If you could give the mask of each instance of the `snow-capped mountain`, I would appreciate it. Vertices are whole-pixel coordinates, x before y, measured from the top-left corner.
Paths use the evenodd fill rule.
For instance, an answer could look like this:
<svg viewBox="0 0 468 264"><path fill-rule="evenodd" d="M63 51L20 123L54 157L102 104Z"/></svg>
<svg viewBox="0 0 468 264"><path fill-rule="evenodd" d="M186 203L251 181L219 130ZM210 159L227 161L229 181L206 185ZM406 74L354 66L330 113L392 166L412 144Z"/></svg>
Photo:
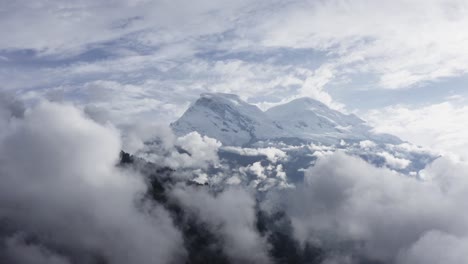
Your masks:
<svg viewBox="0 0 468 264"><path fill-rule="evenodd" d="M294 181L302 179L302 169L311 166L318 157L340 150L352 155L358 156L379 167L387 167L406 174L415 175L436 157L425 150L401 140L395 136L384 134L377 134L372 132L372 128L354 114L347 114L331 109L322 103L310 98L300 98L282 105L276 106L264 112L257 107L242 100L237 95L218 93L204 93L188 109L179 120L170 125L177 136L183 136L191 132L197 132L203 135L219 140L223 145L219 153L220 157L234 168L242 164L247 172L255 164L268 164L273 169L265 171L264 175L282 175L284 169L288 179ZM285 158L272 162L268 156L281 153ZM278 176L271 176L264 179L268 187ZM281 164L280 173L273 168Z"/></svg>
<svg viewBox="0 0 468 264"><path fill-rule="evenodd" d="M249 145L262 140L289 140L294 139L318 142L325 144L336 144L342 140L346 140L355 142L368 139L375 140L382 143L401 143L402 141L393 136L373 133L371 127L365 124L363 120L352 114L348 115L329 108L322 103L310 98L300 98L285 104L274 107L264 112L257 107L242 100L236 95L219 93L205 93L184 113L182 117L171 125L172 128L177 135L184 135L195 130L203 135L218 139L223 145L240 146Z"/></svg>
<svg viewBox="0 0 468 264"><path fill-rule="evenodd" d="M220 141L225 145L232 145L237 146L249 144L261 139L266 139L284 137L288 135L288 132L278 125L256 106L249 104L242 100L236 95L231 94L211 93L205 93L184 113L182 117L171 125L172 128L177 135L184 135L191 132L196 131L202 134L216 139Z"/></svg>
<svg viewBox="0 0 468 264"><path fill-rule="evenodd" d="M355 141L359 141L369 139L387 143L401 143L401 140L396 137L390 135L373 133L371 127L366 125L365 121L352 114L345 114L335 110L331 109L324 104L311 98L303 97L269 109L265 112L269 117L282 127L287 128L289 134L302 139L308 139L324 143L337 144L341 139Z"/></svg>

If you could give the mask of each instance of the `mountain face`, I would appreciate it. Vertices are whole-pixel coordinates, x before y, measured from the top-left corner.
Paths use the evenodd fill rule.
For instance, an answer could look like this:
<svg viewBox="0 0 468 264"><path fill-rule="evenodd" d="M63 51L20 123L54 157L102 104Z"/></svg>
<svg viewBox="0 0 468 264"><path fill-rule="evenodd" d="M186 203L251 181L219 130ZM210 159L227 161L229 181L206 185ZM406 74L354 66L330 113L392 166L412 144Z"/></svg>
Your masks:
<svg viewBox="0 0 468 264"><path fill-rule="evenodd" d="M225 145L230 145L237 146L249 144L261 139L267 139L286 136L289 134L285 130L278 125L267 115L257 107L241 100L238 96L230 94L210 93L205 93L184 113L182 117L171 125L172 128L177 135L184 135L193 131L196 131L203 135L218 139Z"/></svg>
<svg viewBox="0 0 468 264"><path fill-rule="evenodd" d="M246 146L262 140L298 140L319 142L325 144L336 144L342 140L357 141L370 139L383 143L402 143L399 139L393 136L373 133L368 125L362 120L353 114L347 115L329 108L324 104L310 98L300 98L285 104L274 107L264 112L257 107L242 101L237 95L217 93L205 93L184 113L182 117L171 125L172 128L177 135L184 135L193 131L220 140L224 145L237 146Z"/></svg>
<svg viewBox="0 0 468 264"><path fill-rule="evenodd" d="M274 107L264 112L257 107L242 100L237 95L217 93L204 93L197 101L193 103L180 119L170 125L177 136L182 136L195 131L203 135L219 140L223 145L218 154L222 160L232 168L236 168L241 165L244 171L258 171L261 165L266 168L254 181L257 188L262 189L269 189L275 181L279 185L286 185L281 181L277 181L287 174L287 180L293 182L302 181L304 169L312 166L317 158L339 150L361 158L378 167L386 167L410 175L417 175L419 171L436 158L433 154L391 135L373 133L372 128L361 119L352 114L345 114L329 108L324 104L310 98L300 98L285 104Z"/></svg>

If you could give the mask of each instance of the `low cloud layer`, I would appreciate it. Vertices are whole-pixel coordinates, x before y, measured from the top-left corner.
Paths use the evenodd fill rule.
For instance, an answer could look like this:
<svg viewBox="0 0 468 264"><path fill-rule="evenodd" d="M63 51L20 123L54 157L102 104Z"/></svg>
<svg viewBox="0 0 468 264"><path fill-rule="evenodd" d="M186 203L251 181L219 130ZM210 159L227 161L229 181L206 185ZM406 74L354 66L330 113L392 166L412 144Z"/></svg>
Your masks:
<svg viewBox="0 0 468 264"><path fill-rule="evenodd" d="M315 263L319 264L344 263L356 264L365 261L378 261L382 263L415 264L463 263L468 256L468 214L463 209L468 196L468 163L448 157L438 158L418 174L418 178L404 175L385 167L378 168L357 157L335 149L328 149L326 155L319 155L313 166L306 169L304 180L290 185L281 163L291 158L287 152L273 148L225 148L216 140L194 133L178 138L166 129L150 134L151 127L130 130L124 136L113 126L96 123L75 106L44 101L28 108L5 96L0 103L1 123L5 125L0 132L0 222L0 260L19 264L46 263L59 264L94 263L201 263L216 256L224 263ZM131 145L135 154L126 165L118 165L120 150ZM222 151L242 157L247 164L228 163L218 155ZM272 178L285 185L276 184L264 188ZM362 148L370 149L376 146L362 141ZM131 159L138 159L134 166Z"/></svg>
<svg viewBox="0 0 468 264"><path fill-rule="evenodd" d="M355 264L376 260L380 263L413 264L464 263L468 257L468 214L464 210L468 196L468 140L465 134L468 121L465 85L468 74L468 30L468 2L464 0L396 0L392 1L344 0L321 1L311 0L171 0L83 0L79 1L31 0L0 1L0 157L0 262L25 264L204 263L219 255L222 263L286 263ZM331 146L316 144L289 146L256 145L249 148L222 146L219 141L194 132L181 137L175 136L167 125L181 115L188 105L203 92L221 92L234 93L263 109L303 96L312 97L336 109L364 113L377 132L387 132L432 150L418 148L410 144L385 145L367 140ZM13 93L26 103L5 95L5 91Z"/></svg>
<svg viewBox="0 0 468 264"><path fill-rule="evenodd" d="M432 104L421 107L413 107L405 105L392 106L371 111L367 114L366 118L375 128L377 132L383 132L397 135L404 139L416 144L430 147L437 150L445 152L447 154L451 152L463 157L468 158L468 153L466 150L468 146L468 140L461 131L464 131L468 122L468 107L452 101L448 101L442 103Z"/></svg>
<svg viewBox="0 0 468 264"><path fill-rule="evenodd" d="M199 189L188 187L179 187L173 191L172 196L180 202L186 211L197 216L201 221L209 226L214 233L220 235L223 242L224 240L224 249L226 253L234 263L271 263L267 252L268 248L266 240L262 238L256 229L256 222L255 201L251 194L242 189L228 189L217 195L210 194L203 189Z"/></svg>
<svg viewBox="0 0 468 264"><path fill-rule="evenodd" d="M78 110L71 106L44 102L26 111L23 119L11 114L1 132L0 147L0 174L2 183L0 187L0 218L8 223L6 227L11 226L11 230L3 230L8 234L4 243L6 254L11 263L37 263L43 259L45 263L93 263L99 260L112 263L141 263L168 262L184 254L181 236L172 224L169 214L163 209L148 202L140 201L146 187L142 176L134 172L116 168L121 146L119 133L116 129L99 125L87 118Z"/></svg>
<svg viewBox="0 0 468 264"><path fill-rule="evenodd" d="M465 248L468 230L466 222L468 215L463 209L468 191L467 164L460 164L444 158L437 160L424 170L425 180L421 181L383 168L376 168L362 160L339 152L319 158L315 166L307 170L304 184L288 194L285 204L286 211L291 218L296 236L300 241L307 241L329 247L333 250L341 250L348 254L358 254L387 263L461 263L467 257L466 253L461 254L461 249ZM450 247L442 254L433 253L442 251L441 247ZM450 246L441 245L446 240ZM438 257L430 259L431 253Z"/></svg>

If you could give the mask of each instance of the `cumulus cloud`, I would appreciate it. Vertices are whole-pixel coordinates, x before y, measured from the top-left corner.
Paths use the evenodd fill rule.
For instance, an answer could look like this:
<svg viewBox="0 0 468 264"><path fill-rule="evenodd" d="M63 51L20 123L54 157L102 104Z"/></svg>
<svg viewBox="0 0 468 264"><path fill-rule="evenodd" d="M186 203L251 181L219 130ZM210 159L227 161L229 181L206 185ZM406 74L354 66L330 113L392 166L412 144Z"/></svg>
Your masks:
<svg viewBox="0 0 468 264"><path fill-rule="evenodd" d="M268 248L266 241L260 235L255 228L256 222L255 201L251 194L240 188L229 188L215 195L211 194L204 188L195 188L184 186L179 186L170 194L173 198L178 200L187 211L195 215L214 232L222 236L223 246L225 252L234 263L269 263L271 262L267 252Z"/></svg>
<svg viewBox="0 0 468 264"><path fill-rule="evenodd" d="M248 186L261 192L268 191L272 189L279 189L290 188L294 186L288 182L288 179L282 164L263 164L259 161L248 165L244 167L235 167L231 170L240 173L226 180L231 184L235 183L239 184L243 181L239 179L243 179L244 184Z"/></svg>
<svg viewBox="0 0 468 264"><path fill-rule="evenodd" d="M411 162L411 161L407 159L403 158L396 157L390 153L386 152L380 152L376 155L383 157L388 167L398 169L403 169L409 166Z"/></svg>
<svg viewBox="0 0 468 264"><path fill-rule="evenodd" d="M193 159L205 161L210 161L216 163L218 160L217 150L221 147L221 143L215 139L210 138L206 136L202 136L196 132L192 132L184 136L177 138L176 145L191 153Z"/></svg>
<svg viewBox="0 0 468 264"><path fill-rule="evenodd" d="M261 162L255 162L247 167L246 170L252 173L257 177L262 180L266 179L267 177L264 172L265 170L265 169L261 164Z"/></svg>
<svg viewBox="0 0 468 264"><path fill-rule="evenodd" d="M35 263L40 264L68 264L70 263L67 258L56 254L41 246L42 245L27 244L24 239L24 238L19 235L6 239L6 247L5 251L6 257L9 261L13 263L24 264L31 264Z"/></svg>
<svg viewBox="0 0 468 264"><path fill-rule="evenodd" d="M175 169L195 169L200 168L205 169L211 166L215 166L219 165L218 149L223 145L218 140L201 135L197 132L192 132L184 136L178 137L175 136L170 128L166 127L158 127L161 129L155 132L152 138L147 141L142 148L135 152L137 155L151 162L153 162L162 166L168 166Z"/></svg>
<svg viewBox="0 0 468 264"><path fill-rule="evenodd" d="M6 253L21 263L32 263L32 258L36 258L34 264L42 260L48 263L87 262L101 260L113 263L152 263L156 262L167 263L184 256L181 236L173 225L168 213L163 209L142 199L146 186L142 176L132 171L120 169L116 167L121 147L120 136L117 130L112 127L99 125L83 115L81 111L72 106L46 102L42 102L35 107L28 109L22 118L10 119L2 130L3 136L0 140L0 175L2 183L0 187L0 217L12 227L14 234L6 240ZM32 239L33 243L24 242Z"/></svg>
<svg viewBox="0 0 468 264"><path fill-rule="evenodd" d="M468 239L465 237L460 237L437 231L430 231L425 234L414 244L407 250L402 252L399 256L399 260L398 263L407 264L421 264L425 263L440 264L444 263L448 264L464 262L467 256L468 248Z"/></svg>
<svg viewBox="0 0 468 264"><path fill-rule="evenodd" d="M435 243L440 236L442 242L447 240L454 246L446 254L432 259L437 262L437 258L445 261L461 259L460 252L466 245L466 233L468 229L465 220L468 216L463 210L459 210L464 204L468 184L466 172L467 164L441 158L424 170L427 175L424 181L411 178L383 168L376 168L362 160L337 151L333 154L319 158L315 166L307 170L304 184L286 196L285 209L291 219L296 237L300 240L318 244L331 249L344 248L353 253L349 255L362 254L368 258L392 263L398 259L405 263L423 263L432 252L442 252ZM424 255L422 248L426 248L431 252ZM433 246L435 251L430 251Z"/></svg>
<svg viewBox="0 0 468 264"><path fill-rule="evenodd" d="M287 153L277 148L272 147L262 148L245 148L229 146L226 146L221 149L228 152L232 152L240 155L247 156L266 156L269 161L273 163L275 163L279 161L287 159Z"/></svg>
<svg viewBox="0 0 468 264"><path fill-rule="evenodd" d="M25 109L25 108L22 103L22 102L17 101L12 95L6 94L0 92L0 126L3 127L7 127L10 120L10 119L14 118L18 118L23 116ZM0 132L0 138L2 133L3 132Z"/></svg>
<svg viewBox="0 0 468 264"><path fill-rule="evenodd" d="M130 128L124 137L114 126L97 123L71 105L46 102L27 108L11 99L2 99L0 106L1 123L6 125L0 132L0 218L8 224L0 227L0 258L15 263L47 263L62 264L107 261L111 263L178 263L186 260L187 235L180 218L176 229L173 223L179 214L207 228L222 251L233 263L273 263L277 256L271 234L279 230L258 231L259 211L266 208L274 214L279 209L292 228L280 231L293 237L305 248L312 245L324 250L325 263L359 263L360 258L400 264L427 263L461 263L467 256L468 213L460 209L468 197L468 163L448 156L439 158L419 173L420 178L409 177L389 169L374 167L360 158L346 154L335 146L307 145L303 147L321 154L305 174L304 182L290 185L282 163L288 160L287 152L274 148L225 148L217 141L194 132L178 138L169 129L150 125ZM167 196L165 207L144 198L148 188L142 175L129 168L117 167L120 149L125 146L157 166L170 166L177 169L167 183L161 183L162 194ZM220 149L243 156L262 156L261 160L244 165L227 165L217 156ZM392 169L409 166L405 159L390 151L380 153ZM425 153L419 148L404 142L393 149L413 150ZM375 148L375 143L363 141L352 145L359 148ZM196 183L185 184L186 178L177 178L189 172Z"/></svg>
<svg viewBox="0 0 468 264"><path fill-rule="evenodd" d="M359 142L359 146L364 149L368 149L372 148L376 146L376 143L370 140L364 140Z"/></svg>

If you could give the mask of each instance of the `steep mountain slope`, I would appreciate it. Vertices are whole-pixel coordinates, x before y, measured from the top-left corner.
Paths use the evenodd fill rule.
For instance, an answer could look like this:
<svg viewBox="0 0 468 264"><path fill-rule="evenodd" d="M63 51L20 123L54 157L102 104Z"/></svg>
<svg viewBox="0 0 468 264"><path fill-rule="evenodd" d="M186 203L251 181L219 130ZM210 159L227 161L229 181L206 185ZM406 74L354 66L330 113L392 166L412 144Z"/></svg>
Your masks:
<svg viewBox="0 0 468 264"><path fill-rule="evenodd" d="M427 150L403 141L391 135L373 133L370 126L353 114L345 114L329 108L325 105L310 98L301 98L272 108L264 112L257 107L241 100L238 96L229 94L202 94L200 98L189 107L182 117L170 126L179 137L194 131L220 141L224 144L218 149L218 155L223 166L211 168L207 175L218 175L212 179L208 177L196 178L197 182L210 183L208 185L241 184L255 188L262 192L274 188L289 188L291 183L303 182L304 170L314 165L318 158L340 151L363 159L377 167L385 167L413 177L419 177L419 172L435 159L437 155ZM190 155L186 150L180 149Z"/></svg>
<svg viewBox="0 0 468 264"><path fill-rule="evenodd" d="M266 139L286 136L287 132L279 126L257 107L249 104L243 101L237 96L232 94L212 93L205 93L184 113L182 117L171 125L174 131L178 135L183 135L193 131L197 131L201 134L220 140L224 144L238 146L247 144L262 139Z"/></svg>
<svg viewBox="0 0 468 264"><path fill-rule="evenodd" d="M374 134L364 121L353 115L347 115L329 108L325 105L310 98L300 98L285 104L274 107L265 112L255 106L242 101L237 95L218 93L205 93L184 113L182 117L171 125L172 128L177 135L184 135L193 131L220 140L224 145L239 146L252 144L260 140L291 140L313 141L325 144L336 144L343 140L357 141L369 139L383 143L402 143L397 137L381 134Z"/></svg>
<svg viewBox="0 0 468 264"><path fill-rule="evenodd" d="M324 143L336 143L343 139L355 141L370 139L376 140L383 143L401 143L401 140L391 135L377 134L373 133L371 127L365 124L365 121L352 114L347 115L335 110L329 108L319 101L309 98L299 98L288 103L271 108L265 112L271 119L276 121L281 126L287 128L290 134L298 138L315 140Z"/></svg>

